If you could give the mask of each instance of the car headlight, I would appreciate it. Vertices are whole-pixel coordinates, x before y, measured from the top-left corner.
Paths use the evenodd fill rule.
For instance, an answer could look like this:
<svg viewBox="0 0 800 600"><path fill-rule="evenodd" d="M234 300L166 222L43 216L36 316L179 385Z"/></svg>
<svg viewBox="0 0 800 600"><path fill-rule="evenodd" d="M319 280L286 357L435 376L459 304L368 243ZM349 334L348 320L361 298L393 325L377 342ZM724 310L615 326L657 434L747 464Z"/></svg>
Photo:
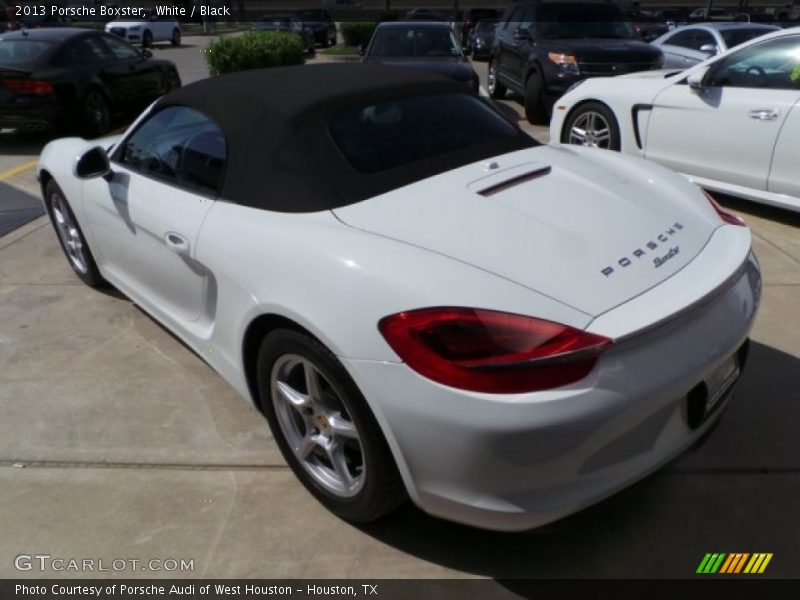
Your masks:
<svg viewBox="0 0 800 600"><path fill-rule="evenodd" d="M564 71L573 74L579 74L578 61L575 55L563 53L551 52L548 55L549 60L559 66Z"/></svg>

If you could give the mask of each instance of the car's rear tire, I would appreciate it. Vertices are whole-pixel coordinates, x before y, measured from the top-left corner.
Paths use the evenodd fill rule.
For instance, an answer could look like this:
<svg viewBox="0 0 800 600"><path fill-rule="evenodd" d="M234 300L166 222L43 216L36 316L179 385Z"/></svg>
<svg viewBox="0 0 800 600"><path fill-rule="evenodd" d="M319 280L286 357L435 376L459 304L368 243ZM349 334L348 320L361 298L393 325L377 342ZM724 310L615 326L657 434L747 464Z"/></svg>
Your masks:
<svg viewBox="0 0 800 600"><path fill-rule="evenodd" d="M181 33L179 29L176 27L173 31L171 39L171 45L175 47L180 47L181 43Z"/></svg>
<svg viewBox="0 0 800 600"><path fill-rule="evenodd" d="M525 88L524 102L525 114L528 121L533 124L547 124L547 110L543 98L543 81L541 76L537 71L533 71L528 77Z"/></svg>
<svg viewBox="0 0 800 600"><path fill-rule="evenodd" d="M52 178L45 186L44 193L46 207L57 236L70 265L77 276L85 283L91 287L100 287L106 284L98 269L95 261L80 227L68 202L63 192Z"/></svg>
<svg viewBox="0 0 800 600"><path fill-rule="evenodd" d="M147 48L151 47L153 43L153 38L152 34L149 30L145 30L142 37L142 47Z"/></svg>
<svg viewBox="0 0 800 600"><path fill-rule="evenodd" d="M505 97L507 90L506 86L501 83L498 79L498 75L495 60L490 58L487 68L487 87L490 97L494 99L501 99Z"/></svg>
<svg viewBox="0 0 800 600"><path fill-rule="evenodd" d="M83 118L84 132L87 137L96 137L107 133L111 127L112 113L109 103L102 91L96 88L91 88L85 95L82 104L84 113Z"/></svg>
<svg viewBox="0 0 800 600"><path fill-rule="evenodd" d="M562 143L600 148L618 151L621 149L619 124L613 112L604 104L597 102L587 102L576 109L567 120L562 135Z"/></svg>
<svg viewBox="0 0 800 600"><path fill-rule="evenodd" d="M283 456L302 484L324 505L337 515L354 522L371 522L387 514L405 499L405 490L387 443L375 418L353 380L335 356L314 338L297 330L280 329L268 334L261 343L257 361L259 402Z"/></svg>

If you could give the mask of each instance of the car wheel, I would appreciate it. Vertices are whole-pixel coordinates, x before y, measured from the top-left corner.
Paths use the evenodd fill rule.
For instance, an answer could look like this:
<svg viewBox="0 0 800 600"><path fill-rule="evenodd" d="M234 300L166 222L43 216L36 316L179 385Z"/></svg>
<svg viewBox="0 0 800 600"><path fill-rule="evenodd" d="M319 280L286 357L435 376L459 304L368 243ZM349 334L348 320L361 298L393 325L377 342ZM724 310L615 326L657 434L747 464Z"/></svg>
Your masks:
<svg viewBox="0 0 800 600"><path fill-rule="evenodd" d="M44 192L46 207L62 248L74 272L83 282L92 287L100 287L106 283L100 274L85 238L62 191L53 179L46 184Z"/></svg>
<svg viewBox="0 0 800 600"><path fill-rule="evenodd" d="M487 69L487 86L490 97L494 99L502 99L506 94L506 86L499 82L495 62L494 60L490 59Z"/></svg>
<svg viewBox="0 0 800 600"><path fill-rule="evenodd" d="M620 151L620 133L618 123L612 111L603 104L596 102L590 102L580 106L568 119L563 135L562 143L565 143Z"/></svg>
<svg viewBox="0 0 800 600"><path fill-rule="evenodd" d="M175 28L173 31L171 41L171 45L175 47L179 47L181 44L181 33L179 29Z"/></svg>
<svg viewBox="0 0 800 600"><path fill-rule="evenodd" d="M88 137L95 137L105 133L111 128L111 110L108 101L102 92L96 89L92 89L87 92L83 102L84 110L84 126L85 132Z"/></svg>
<svg viewBox="0 0 800 600"><path fill-rule="evenodd" d="M151 31L147 30L143 33L142 40L142 47L145 48L152 46L153 41L153 37Z"/></svg>
<svg viewBox="0 0 800 600"><path fill-rule="evenodd" d="M335 356L311 336L293 330L281 329L272 332L263 339L258 356L258 385L260 402L281 452L295 474L307 489L324 505L341 517L356 522L370 522L384 516L405 499L405 491L387 444L375 419L353 380Z"/></svg>
<svg viewBox="0 0 800 600"><path fill-rule="evenodd" d="M179 76L177 72L173 70L169 70L166 74L164 78L164 89L163 94L169 93L169 92L174 90L180 88L182 84Z"/></svg>
<svg viewBox="0 0 800 600"><path fill-rule="evenodd" d="M528 78L525 88L524 103L525 112L527 120L533 124L546 124L547 111L542 98L543 84L540 73L534 71Z"/></svg>

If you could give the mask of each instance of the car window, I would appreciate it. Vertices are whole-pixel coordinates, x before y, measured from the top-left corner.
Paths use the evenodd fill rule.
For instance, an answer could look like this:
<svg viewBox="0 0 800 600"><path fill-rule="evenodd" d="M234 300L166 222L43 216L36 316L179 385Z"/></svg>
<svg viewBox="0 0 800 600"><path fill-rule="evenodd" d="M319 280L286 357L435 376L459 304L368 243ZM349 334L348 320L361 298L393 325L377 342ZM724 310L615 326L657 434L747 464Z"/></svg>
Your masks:
<svg viewBox="0 0 800 600"><path fill-rule="evenodd" d="M743 29L739 29L725 30L720 33L728 48L732 48L752 39L756 38L771 32L774 29L756 28L747 28Z"/></svg>
<svg viewBox="0 0 800 600"><path fill-rule="evenodd" d="M786 38L780 38L745 48L731 54L716 63L706 78L707 85L714 87L734 87L800 90L800 35Z"/></svg>
<svg viewBox="0 0 800 600"><path fill-rule="evenodd" d="M692 42L691 48L699 51L702 46L707 45L718 45L717 41L711 33L707 31L699 29L695 31L695 36Z"/></svg>
<svg viewBox="0 0 800 600"><path fill-rule="evenodd" d="M330 126L331 137L348 162L360 172L369 174L432 158L463 149L516 138L521 133L481 100L469 94L450 93L407 98L365 106L343 113L332 120Z"/></svg>
<svg viewBox="0 0 800 600"><path fill-rule="evenodd" d="M638 39L635 28L619 8L612 4L566 3L540 4L536 16L536 37L544 39Z"/></svg>
<svg viewBox="0 0 800 600"><path fill-rule="evenodd" d="M81 39L76 45L76 51L78 54L80 62L85 63L93 63L116 59L114 55L108 47L103 41L100 36L93 36Z"/></svg>
<svg viewBox="0 0 800 600"><path fill-rule="evenodd" d="M111 35L105 35L102 39L115 58L122 60L138 59L142 56L139 51L129 44Z"/></svg>
<svg viewBox="0 0 800 600"><path fill-rule="evenodd" d="M26 39L0 39L0 66L23 68L35 64L51 46L51 42L38 41L34 41Z"/></svg>
<svg viewBox="0 0 800 600"><path fill-rule="evenodd" d="M396 27L389 27L377 30L375 40L370 51L370 56L383 57L449 57L461 55L461 50L451 30L446 27L420 27L416 28Z"/></svg>
<svg viewBox="0 0 800 600"><path fill-rule="evenodd" d="M693 45L695 34L695 30L685 30L677 32L663 42L663 44L686 48L693 49L695 45Z"/></svg>
<svg viewBox="0 0 800 600"><path fill-rule="evenodd" d="M524 8L522 7L515 7L510 13L508 19L501 24L500 29L503 30L509 29L512 30L517 28L522 16Z"/></svg>
<svg viewBox="0 0 800 600"><path fill-rule="evenodd" d="M170 107L156 113L148 119L128 138L115 157L122 164L143 175L193 191L213 195L219 192L224 171L226 156L226 144L224 136L219 128L200 112L186 107Z"/></svg>
<svg viewBox="0 0 800 600"><path fill-rule="evenodd" d="M518 28L523 30L532 31L534 24L534 17L535 9L534 5L528 5L525 9L521 14L519 23Z"/></svg>

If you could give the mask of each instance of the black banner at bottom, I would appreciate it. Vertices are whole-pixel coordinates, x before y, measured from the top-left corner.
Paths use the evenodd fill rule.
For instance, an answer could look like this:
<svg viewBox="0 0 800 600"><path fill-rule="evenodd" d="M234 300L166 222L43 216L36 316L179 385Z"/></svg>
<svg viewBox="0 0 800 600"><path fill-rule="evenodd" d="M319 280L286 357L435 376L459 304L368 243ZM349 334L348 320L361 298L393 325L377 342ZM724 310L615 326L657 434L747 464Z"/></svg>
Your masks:
<svg viewBox="0 0 800 600"><path fill-rule="evenodd" d="M116 600L145 599L149 600L212 599L255 600L293 598L305 599L366 598L386 600L431 599L488 600L522 598L602 598L635 594L648 600L663 598L708 598L709 593L723 593L728 598L752 598L754 593L762 594L766 591L770 598L796 598L800 589L800 580L748 579L719 578L713 579L661 580L526 580L522 579L502 580L481 579L409 580L362 579L355 580L303 579L269 580L189 580L183 579L119 580L107 579L85 580L21 580L0 580L0 598L20 600Z"/></svg>

